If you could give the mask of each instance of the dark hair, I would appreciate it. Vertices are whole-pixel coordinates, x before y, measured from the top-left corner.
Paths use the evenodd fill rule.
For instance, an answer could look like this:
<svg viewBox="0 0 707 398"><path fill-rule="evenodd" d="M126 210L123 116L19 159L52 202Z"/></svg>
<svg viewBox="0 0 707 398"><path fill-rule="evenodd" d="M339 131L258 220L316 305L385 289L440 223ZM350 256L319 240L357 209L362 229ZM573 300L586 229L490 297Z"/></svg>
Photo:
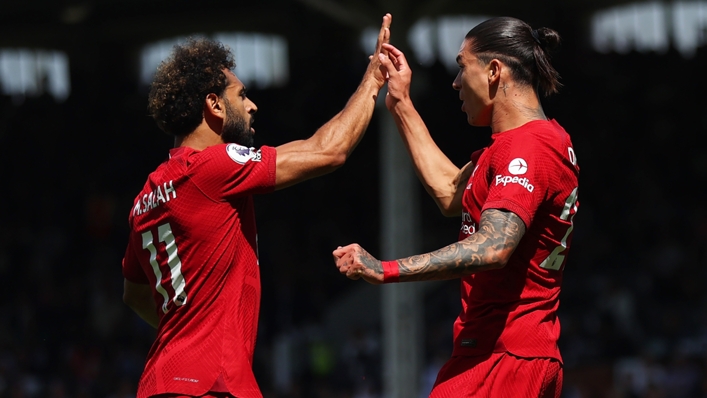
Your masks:
<svg viewBox="0 0 707 398"><path fill-rule="evenodd" d="M542 90L543 95L555 94L561 86L558 73L550 63L550 55L560 44L560 35L554 30L547 28L532 29L528 24L518 19L509 17L496 17L483 22L472 29L467 33L466 38L471 40L470 51L474 53L482 62L487 63L494 59L498 59L510 67L513 77L516 81L530 85L538 92Z"/></svg>
<svg viewBox="0 0 707 398"><path fill-rule="evenodd" d="M227 79L222 69L232 69L235 65L231 51L221 43L202 38L197 39L189 38L183 45L175 45L171 55L159 65L150 89L148 100L148 111L162 130L170 135L181 136L191 133L201 122L203 118L203 107L205 96L211 92L221 96L227 85Z"/></svg>

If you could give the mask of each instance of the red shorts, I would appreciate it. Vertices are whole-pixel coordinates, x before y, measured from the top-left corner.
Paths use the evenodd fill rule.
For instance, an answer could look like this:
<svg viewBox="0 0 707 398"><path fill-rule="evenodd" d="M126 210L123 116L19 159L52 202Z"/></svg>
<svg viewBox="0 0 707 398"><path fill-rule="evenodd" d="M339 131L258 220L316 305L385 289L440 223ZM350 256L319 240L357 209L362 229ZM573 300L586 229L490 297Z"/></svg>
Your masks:
<svg viewBox="0 0 707 398"><path fill-rule="evenodd" d="M171 394L169 393L165 394L161 394L153 396L153 398L236 398L235 396L229 393L219 392L208 392L207 394L198 396L199 397L179 394Z"/></svg>
<svg viewBox="0 0 707 398"><path fill-rule="evenodd" d="M562 366L559 361L549 358L520 358L506 352L501 352L481 356L471 357L456 356L447 361L438 374L436 381L429 398L459 398L463 397L490 398L559 398L561 394L563 375Z"/></svg>

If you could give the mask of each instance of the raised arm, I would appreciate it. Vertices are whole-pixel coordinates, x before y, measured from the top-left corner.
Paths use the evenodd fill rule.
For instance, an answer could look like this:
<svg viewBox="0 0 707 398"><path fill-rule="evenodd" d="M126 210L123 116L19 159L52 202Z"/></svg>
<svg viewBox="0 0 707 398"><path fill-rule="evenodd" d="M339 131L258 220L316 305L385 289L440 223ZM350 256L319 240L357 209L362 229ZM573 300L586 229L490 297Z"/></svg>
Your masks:
<svg viewBox="0 0 707 398"><path fill-rule="evenodd" d="M518 245L526 230L524 222L513 212L494 209L489 209L482 213L479 230L467 238L432 252L397 260L388 264L393 267L393 273L399 275L399 281L445 280L457 278L483 271L503 268ZM356 243L333 251L337 267L341 273L352 279L364 278L367 282L375 284L384 283L384 264L373 257Z"/></svg>
<svg viewBox="0 0 707 398"><path fill-rule="evenodd" d="M412 72L403 53L390 44L384 44L383 49L388 51L388 57L384 57L381 61L389 76L388 85L388 93L386 97L386 105L393 117L399 132L409 152L418 176L429 194L433 198L443 214L447 216L456 216L461 214L461 197L467 181L473 169L473 165L468 164L460 170L439 148L432 138L423 120L415 108L409 95Z"/></svg>
<svg viewBox="0 0 707 398"><path fill-rule="evenodd" d="M391 14L386 14L383 19L375 51L370 60L368 67L358 88L341 111L314 133L309 139L294 141L277 147L276 174L276 189L281 189L313 177L329 173L342 165L361 139L372 117L378 93L385 82L378 53L388 54L382 48L382 43L387 43L390 37L390 25L392 18Z"/></svg>

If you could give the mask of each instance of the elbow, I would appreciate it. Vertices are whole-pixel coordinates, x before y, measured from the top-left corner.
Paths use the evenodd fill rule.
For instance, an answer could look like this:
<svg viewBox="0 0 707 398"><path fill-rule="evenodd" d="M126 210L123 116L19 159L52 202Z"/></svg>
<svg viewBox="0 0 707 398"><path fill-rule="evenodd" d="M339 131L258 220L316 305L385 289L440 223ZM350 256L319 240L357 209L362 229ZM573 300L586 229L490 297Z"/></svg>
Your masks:
<svg viewBox="0 0 707 398"><path fill-rule="evenodd" d="M445 200L437 199L437 204L439 209L443 216L448 217L456 217L461 215L462 209L460 205L455 205L453 201L449 200Z"/></svg>
<svg viewBox="0 0 707 398"><path fill-rule="evenodd" d="M441 212L444 217L456 217L460 215L460 211L459 211L455 209L451 209L440 205L439 208Z"/></svg>
<svg viewBox="0 0 707 398"><path fill-rule="evenodd" d="M490 255L486 256L485 262L488 270L496 270L505 268L508 263L510 259L510 253L506 250L494 250Z"/></svg>
<svg viewBox="0 0 707 398"><path fill-rule="evenodd" d="M333 139L324 139L316 135L309 140L309 155L314 162L316 168L323 174L331 172L343 166L347 159L352 149L348 145Z"/></svg>
<svg viewBox="0 0 707 398"><path fill-rule="evenodd" d="M346 153L335 153L337 154L330 155L327 167L331 169L331 171L335 170L339 168L344 165L348 157Z"/></svg>
<svg viewBox="0 0 707 398"><path fill-rule="evenodd" d="M132 309L133 307L134 309L136 305L136 301L134 296L129 294L128 292L124 292L123 295L122 300L123 298L123 303L125 304Z"/></svg>
<svg viewBox="0 0 707 398"><path fill-rule="evenodd" d="M318 168L323 174L327 174L332 172L344 165L347 159L347 154L343 152L333 151L327 151L320 158L320 163Z"/></svg>
<svg viewBox="0 0 707 398"><path fill-rule="evenodd" d="M495 259L497 260L490 261L488 264L488 270L497 270L505 268L505 267L508 262L507 260L501 260Z"/></svg>
<svg viewBox="0 0 707 398"><path fill-rule="evenodd" d="M143 292L138 292L128 289L123 292L123 296L122 298L124 303L130 308L134 310L141 307L144 302L151 299Z"/></svg>
<svg viewBox="0 0 707 398"><path fill-rule="evenodd" d="M455 197L455 195L446 190L439 189L435 189L429 186L428 191L435 201L442 215L446 217L456 217L462 215L462 206L461 197Z"/></svg>

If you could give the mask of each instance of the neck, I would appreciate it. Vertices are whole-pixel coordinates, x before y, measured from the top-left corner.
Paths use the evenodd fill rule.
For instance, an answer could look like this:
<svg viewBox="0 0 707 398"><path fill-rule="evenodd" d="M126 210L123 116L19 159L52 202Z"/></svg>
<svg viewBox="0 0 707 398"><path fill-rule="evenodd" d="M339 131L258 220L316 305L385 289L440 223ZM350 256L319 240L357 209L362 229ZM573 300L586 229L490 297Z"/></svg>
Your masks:
<svg viewBox="0 0 707 398"><path fill-rule="evenodd" d="M192 132L182 137L176 137L174 145L176 147L189 147L200 151L205 149L208 147L224 143L221 136L204 123L202 123Z"/></svg>
<svg viewBox="0 0 707 398"><path fill-rule="evenodd" d="M498 90L498 94L494 101L490 127L493 133L497 133L513 129L535 120L547 120L536 93L532 89L525 87L512 86L508 84L501 84L505 86Z"/></svg>

